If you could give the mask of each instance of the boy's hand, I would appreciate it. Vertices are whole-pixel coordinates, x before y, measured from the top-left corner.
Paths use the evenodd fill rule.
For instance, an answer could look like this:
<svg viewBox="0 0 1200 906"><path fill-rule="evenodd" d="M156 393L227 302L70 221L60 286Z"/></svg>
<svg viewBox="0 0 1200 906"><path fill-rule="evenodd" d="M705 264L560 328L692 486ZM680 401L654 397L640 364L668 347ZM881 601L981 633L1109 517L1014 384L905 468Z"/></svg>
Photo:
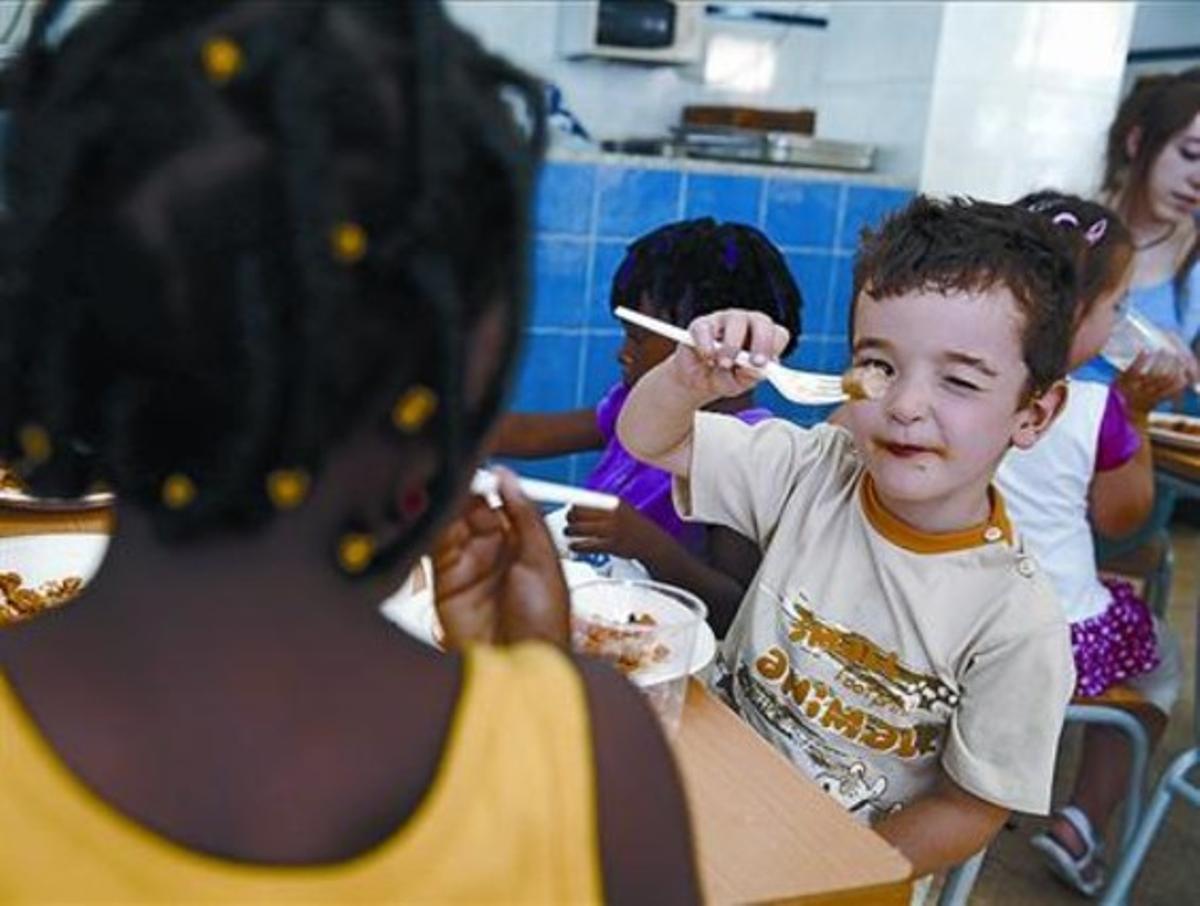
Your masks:
<svg viewBox="0 0 1200 906"><path fill-rule="evenodd" d="M637 509L622 501L616 509L608 510L574 505L567 513L567 522L564 532L571 540L569 547L571 551L581 553L605 553L629 559L653 560L653 548L667 537L659 527L640 513Z"/></svg>
<svg viewBox="0 0 1200 906"><path fill-rule="evenodd" d="M777 358L789 340L787 329L776 324L763 313L729 309L695 319L688 327L697 348L678 346L672 359L677 379L700 397L710 399L739 396L751 390L762 378L761 372L735 364L736 355L743 350L749 354L752 364L760 367Z"/></svg>
<svg viewBox="0 0 1200 906"><path fill-rule="evenodd" d="M531 639L544 640L566 649L570 642L569 596L555 547L537 507L523 497L510 471L497 469L502 508L492 510L483 498L472 494L462 514L440 536L433 550L435 606L444 631L447 649L459 649L469 642L508 644Z"/></svg>
<svg viewBox="0 0 1200 906"><path fill-rule="evenodd" d="M1118 376L1116 382L1130 408L1135 415L1146 415L1163 401L1179 395L1189 384L1187 363L1178 355L1167 351L1150 352L1140 352L1129 367Z"/></svg>

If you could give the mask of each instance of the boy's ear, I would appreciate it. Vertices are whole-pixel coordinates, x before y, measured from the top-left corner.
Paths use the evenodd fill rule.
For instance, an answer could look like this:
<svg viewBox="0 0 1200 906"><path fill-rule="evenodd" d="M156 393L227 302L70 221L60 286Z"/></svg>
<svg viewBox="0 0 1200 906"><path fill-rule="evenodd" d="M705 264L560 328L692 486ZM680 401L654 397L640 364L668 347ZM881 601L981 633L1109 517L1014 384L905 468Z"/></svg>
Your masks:
<svg viewBox="0 0 1200 906"><path fill-rule="evenodd" d="M1022 410L1018 411L1011 443L1017 448L1026 449L1032 447L1051 425L1061 412L1067 400L1068 388L1065 380L1059 380L1041 394L1033 397Z"/></svg>

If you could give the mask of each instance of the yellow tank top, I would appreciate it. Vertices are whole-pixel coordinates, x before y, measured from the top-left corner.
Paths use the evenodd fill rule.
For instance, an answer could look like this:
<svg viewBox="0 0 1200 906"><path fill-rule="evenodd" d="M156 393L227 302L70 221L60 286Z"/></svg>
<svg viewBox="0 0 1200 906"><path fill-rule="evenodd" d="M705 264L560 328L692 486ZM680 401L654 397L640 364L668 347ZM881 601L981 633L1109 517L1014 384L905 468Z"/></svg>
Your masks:
<svg viewBox="0 0 1200 906"><path fill-rule="evenodd" d="M526 645L507 650L479 649L468 654L462 693L435 780L412 818L387 841L359 856L339 864L309 867L265 867L227 861L187 850L130 821L92 794L56 757L0 676L0 902L215 902L258 903L311 902L497 902L589 903L602 901L593 755L585 695L580 677L564 656L546 646Z"/></svg>

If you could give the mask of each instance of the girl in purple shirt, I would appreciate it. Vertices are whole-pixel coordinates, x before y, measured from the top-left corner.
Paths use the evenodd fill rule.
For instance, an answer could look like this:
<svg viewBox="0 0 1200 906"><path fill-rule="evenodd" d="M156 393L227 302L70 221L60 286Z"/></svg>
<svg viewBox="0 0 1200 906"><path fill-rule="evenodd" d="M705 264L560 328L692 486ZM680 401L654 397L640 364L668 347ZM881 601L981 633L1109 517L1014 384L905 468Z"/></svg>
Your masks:
<svg viewBox="0 0 1200 906"><path fill-rule="evenodd" d="M540 457L603 449L601 459L586 481L586 487L616 494L623 502L614 512L575 506L568 512L566 532L574 552L605 554L639 560L654 578L692 590L707 602L714 627L720 632L728 625L757 566L758 550L749 542L729 530L684 523L673 508L669 474L632 458L616 438L615 425L629 391L639 378L672 353L675 344L638 327L624 323L625 339L617 356L623 375L594 408L552 413L512 413L502 418L491 452L510 457ZM802 295L781 254L759 230L746 225L704 218L667 224L632 242L613 279L610 307L625 306L684 327L700 315L732 306L764 312L788 330L793 344L798 333ZM752 392L736 399L719 401L714 407L752 423L771 416L770 410L755 406Z"/></svg>

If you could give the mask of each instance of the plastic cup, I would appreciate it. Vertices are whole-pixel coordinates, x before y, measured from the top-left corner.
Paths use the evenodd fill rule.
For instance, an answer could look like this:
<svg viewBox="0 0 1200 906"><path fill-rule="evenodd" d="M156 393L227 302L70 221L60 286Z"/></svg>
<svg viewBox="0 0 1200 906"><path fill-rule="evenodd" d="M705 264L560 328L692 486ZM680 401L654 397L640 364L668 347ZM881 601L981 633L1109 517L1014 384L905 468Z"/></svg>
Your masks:
<svg viewBox="0 0 1200 906"><path fill-rule="evenodd" d="M1174 347L1167 336L1155 326L1140 316L1132 312L1126 312L1116 323L1108 340L1101 351L1101 356L1122 371L1128 368L1140 352L1173 351Z"/></svg>
<svg viewBox="0 0 1200 906"><path fill-rule="evenodd" d="M668 735L672 737L679 728L697 637L708 612L702 601L692 593L670 585L649 580L599 578L576 586L571 590L573 647L578 652L608 661L644 692Z"/></svg>

